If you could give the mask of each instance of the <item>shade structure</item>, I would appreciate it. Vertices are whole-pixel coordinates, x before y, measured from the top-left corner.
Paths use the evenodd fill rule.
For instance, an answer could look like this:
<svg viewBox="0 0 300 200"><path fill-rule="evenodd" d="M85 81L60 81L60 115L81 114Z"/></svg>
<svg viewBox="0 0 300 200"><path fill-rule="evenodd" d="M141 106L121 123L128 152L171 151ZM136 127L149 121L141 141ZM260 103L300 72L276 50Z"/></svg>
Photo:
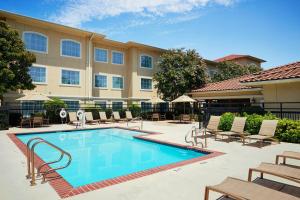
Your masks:
<svg viewBox="0 0 300 200"><path fill-rule="evenodd" d="M192 103L193 102L197 102L195 100L186 95L183 95L179 97L172 101L172 103L177 103L182 102L183 103L188 102Z"/></svg>
<svg viewBox="0 0 300 200"><path fill-rule="evenodd" d="M158 97L152 97L151 99L146 102L148 102L153 104L164 103L166 102Z"/></svg>
<svg viewBox="0 0 300 200"><path fill-rule="evenodd" d="M17 99L15 100L20 101L47 101L51 100L50 98L45 95L38 93L30 93L28 94L27 94L24 96Z"/></svg>

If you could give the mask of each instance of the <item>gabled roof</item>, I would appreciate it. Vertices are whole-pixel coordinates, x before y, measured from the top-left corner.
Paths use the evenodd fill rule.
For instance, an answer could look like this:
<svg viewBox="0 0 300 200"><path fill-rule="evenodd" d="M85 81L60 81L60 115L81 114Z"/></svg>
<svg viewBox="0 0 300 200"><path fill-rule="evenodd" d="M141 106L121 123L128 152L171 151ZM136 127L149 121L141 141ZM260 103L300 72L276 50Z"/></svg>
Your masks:
<svg viewBox="0 0 300 200"><path fill-rule="evenodd" d="M267 62L264 60L253 56L247 55L242 55L232 54L221 58L219 58L213 61L218 62L231 61L242 58L246 58L260 62Z"/></svg>
<svg viewBox="0 0 300 200"><path fill-rule="evenodd" d="M242 79L241 80L242 83L259 82L263 81L280 80L289 79L300 78L300 61L299 61L297 62L296 62L284 65L267 70L262 71L251 75Z"/></svg>
<svg viewBox="0 0 300 200"><path fill-rule="evenodd" d="M197 89L196 89L191 92L206 92L217 91L234 90L248 89L252 89L252 87L243 85L240 82L240 80L249 76L250 75L245 75L240 77L239 77L222 81L213 83L209 83L204 86L204 87Z"/></svg>

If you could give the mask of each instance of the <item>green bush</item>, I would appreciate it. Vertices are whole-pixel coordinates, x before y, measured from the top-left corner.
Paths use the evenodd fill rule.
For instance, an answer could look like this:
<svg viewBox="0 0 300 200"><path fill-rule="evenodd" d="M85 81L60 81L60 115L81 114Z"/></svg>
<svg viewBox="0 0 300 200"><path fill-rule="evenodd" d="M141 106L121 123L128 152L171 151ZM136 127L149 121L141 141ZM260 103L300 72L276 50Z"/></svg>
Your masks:
<svg viewBox="0 0 300 200"><path fill-rule="evenodd" d="M129 111L131 111L133 117L137 117L141 116L141 108L136 104L131 104L129 107Z"/></svg>
<svg viewBox="0 0 300 200"><path fill-rule="evenodd" d="M296 143L300 143L300 120L294 121L295 120L285 119L281 119L283 120L279 120L276 131L276 137L278 138L282 141Z"/></svg>
<svg viewBox="0 0 300 200"><path fill-rule="evenodd" d="M229 131L231 128L235 115L235 114L229 112L225 112L227 113L222 114L220 121L219 127L217 127L221 130L225 131Z"/></svg>
<svg viewBox="0 0 300 200"><path fill-rule="evenodd" d="M0 130L7 130L9 127L9 114L7 110L3 111L5 110L1 110L0 113Z"/></svg>
<svg viewBox="0 0 300 200"><path fill-rule="evenodd" d="M46 111L46 115L51 123L56 123L60 122L60 118L59 113L62 108L67 108L67 104L62 100L58 98L52 98L52 100L44 102L43 106Z"/></svg>

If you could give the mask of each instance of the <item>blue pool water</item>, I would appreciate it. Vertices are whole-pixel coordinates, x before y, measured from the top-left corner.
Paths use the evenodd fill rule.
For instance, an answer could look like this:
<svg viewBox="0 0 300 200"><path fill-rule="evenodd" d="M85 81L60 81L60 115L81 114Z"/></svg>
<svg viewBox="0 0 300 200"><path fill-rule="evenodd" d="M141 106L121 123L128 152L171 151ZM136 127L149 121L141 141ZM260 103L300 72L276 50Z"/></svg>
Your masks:
<svg viewBox="0 0 300 200"><path fill-rule="evenodd" d="M72 162L70 166L64 169L56 171L74 187L78 187L84 185L140 171L164 165L186 160L206 155L203 153L184 149L161 144L142 140L134 138L132 136L145 133L114 128L104 129L84 130L65 132L57 132L38 134L16 135L22 142L26 144L28 140L34 137L40 137L58 146L68 152L72 155ZM40 144L36 149L36 153L46 162L54 160L58 158L60 154L46 145ZM54 167L58 165L50 165Z"/></svg>

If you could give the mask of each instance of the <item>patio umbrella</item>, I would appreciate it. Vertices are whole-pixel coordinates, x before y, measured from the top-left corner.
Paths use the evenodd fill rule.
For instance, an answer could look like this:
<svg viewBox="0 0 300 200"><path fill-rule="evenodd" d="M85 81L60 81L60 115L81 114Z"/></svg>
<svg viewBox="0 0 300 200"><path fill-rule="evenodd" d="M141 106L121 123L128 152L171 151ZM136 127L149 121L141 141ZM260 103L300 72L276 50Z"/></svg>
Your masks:
<svg viewBox="0 0 300 200"><path fill-rule="evenodd" d="M155 96L156 97L152 97L150 100L146 101L155 105L161 103L165 103L165 101L161 99L160 98Z"/></svg>
<svg viewBox="0 0 300 200"><path fill-rule="evenodd" d="M197 102L195 100L186 95L183 95L179 97L172 101L172 103L184 103L184 114L185 112L185 103L188 103L186 102L190 103Z"/></svg>
<svg viewBox="0 0 300 200"><path fill-rule="evenodd" d="M51 100L50 98L45 95L38 93L30 93L28 94L27 94L24 96L17 99L15 100L20 101L47 101Z"/></svg>

